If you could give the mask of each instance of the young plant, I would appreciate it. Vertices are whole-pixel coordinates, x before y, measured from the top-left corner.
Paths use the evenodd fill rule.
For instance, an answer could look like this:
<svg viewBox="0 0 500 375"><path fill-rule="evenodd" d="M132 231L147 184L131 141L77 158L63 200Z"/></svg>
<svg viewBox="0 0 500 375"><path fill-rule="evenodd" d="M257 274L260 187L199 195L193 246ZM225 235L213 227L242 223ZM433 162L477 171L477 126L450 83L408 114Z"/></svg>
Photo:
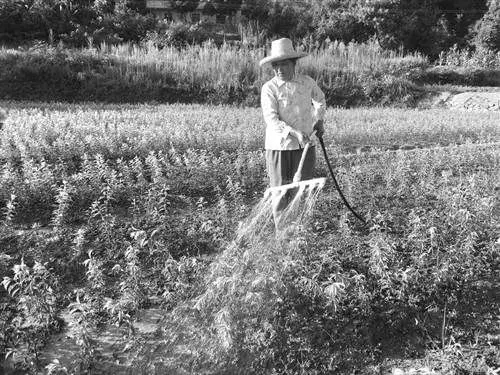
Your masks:
<svg viewBox="0 0 500 375"><path fill-rule="evenodd" d="M2 283L9 295L17 300L18 316L13 320L16 346L9 351L8 356L15 354L20 357L24 368L38 368L40 351L51 331L58 328L56 293L57 282L55 278L43 264L37 262L30 268L22 259L20 264L13 266L13 277L4 277Z"/></svg>
<svg viewBox="0 0 500 375"><path fill-rule="evenodd" d="M96 348L95 341L92 337L91 331L96 325L91 321L94 314L92 301L81 301L80 294L82 294L80 290L76 290L76 302L71 303L69 306L70 313L76 324L76 343L79 347L79 351L77 359L73 365L77 369L77 373L84 373L90 371L95 363L98 352Z"/></svg>
<svg viewBox="0 0 500 375"><path fill-rule="evenodd" d="M108 298L104 307L115 321L117 325L125 324L129 329L129 334L134 332L132 321L133 314L137 312L145 297L142 285L143 276L141 270L139 258L140 252L144 250L149 242L145 231L138 230L131 233L131 238L135 241L127 247L125 254L125 270L118 264L113 267L113 271L123 275L123 279L119 284L120 296L118 300Z"/></svg>
<svg viewBox="0 0 500 375"><path fill-rule="evenodd" d="M17 198L15 194L11 194L10 198L6 205L5 212L5 218L4 225L7 227L11 227L16 213L17 202L16 199Z"/></svg>
<svg viewBox="0 0 500 375"><path fill-rule="evenodd" d="M53 213L52 223L54 227L54 230L58 231L61 230L67 218L68 212L70 207L71 199L71 194L73 189L71 185L67 181L63 181L62 186L58 188L58 192L56 196L56 207Z"/></svg>

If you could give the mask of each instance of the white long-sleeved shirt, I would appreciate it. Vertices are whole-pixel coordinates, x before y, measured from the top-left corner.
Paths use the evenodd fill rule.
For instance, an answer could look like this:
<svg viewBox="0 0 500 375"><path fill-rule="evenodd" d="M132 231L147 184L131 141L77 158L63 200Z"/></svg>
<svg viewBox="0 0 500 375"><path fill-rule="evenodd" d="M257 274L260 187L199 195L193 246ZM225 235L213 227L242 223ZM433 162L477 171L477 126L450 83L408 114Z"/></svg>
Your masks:
<svg viewBox="0 0 500 375"><path fill-rule="evenodd" d="M261 105L266 126L265 144L265 148L271 150L291 150L300 149L299 144L295 137L289 135L291 128L302 131L307 134L311 134L316 121L323 119L326 109L325 95L312 78L305 75L295 75L291 81L285 81L277 77L275 77L264 84L261 91Z"/></svg>

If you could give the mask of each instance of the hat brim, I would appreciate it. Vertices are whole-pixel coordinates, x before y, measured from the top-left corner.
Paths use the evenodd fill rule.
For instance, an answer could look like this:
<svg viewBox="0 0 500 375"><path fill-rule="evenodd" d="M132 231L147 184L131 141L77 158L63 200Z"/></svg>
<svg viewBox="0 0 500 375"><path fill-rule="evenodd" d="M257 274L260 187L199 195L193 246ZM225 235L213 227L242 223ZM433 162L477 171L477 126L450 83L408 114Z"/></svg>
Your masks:
<svg viewBox="0 0 500 375"><path fill-rule="evenodd" d="M285 60L290 59L296 59L304 57L308 55L308 53L304 52L294 52L296 53L284 54L285 55L270 56L266 57L261 60L260 59L259 66L261 67L266 64L269 63Z"/></svg>

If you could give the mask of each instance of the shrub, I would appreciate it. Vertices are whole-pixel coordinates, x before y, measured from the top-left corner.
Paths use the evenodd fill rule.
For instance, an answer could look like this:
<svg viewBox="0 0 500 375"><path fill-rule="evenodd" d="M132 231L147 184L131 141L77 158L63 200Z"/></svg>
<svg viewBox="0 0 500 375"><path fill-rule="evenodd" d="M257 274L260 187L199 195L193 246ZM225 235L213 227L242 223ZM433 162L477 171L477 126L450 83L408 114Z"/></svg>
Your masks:
<svg viewBox="0 0 500 375"><path fill-rule="evenodd" d="M437 66L426 71L418 76L418 82L423 83L429 83L445 85L447 84L451 85L472 86L496 86L500 81L500 72L496 70L479 69L472 67L457 68L445 66Z"/></svg>

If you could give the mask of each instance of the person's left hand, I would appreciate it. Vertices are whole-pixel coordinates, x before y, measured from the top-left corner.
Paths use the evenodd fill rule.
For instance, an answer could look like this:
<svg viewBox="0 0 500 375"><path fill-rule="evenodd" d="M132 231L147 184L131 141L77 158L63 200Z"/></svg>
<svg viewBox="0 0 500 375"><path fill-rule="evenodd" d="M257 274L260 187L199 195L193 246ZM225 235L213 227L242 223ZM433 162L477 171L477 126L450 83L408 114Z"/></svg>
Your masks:
<svg viewBox="0 0 500 375"><path fill-rule="evenodd" d="M316 135L319 139L320 138L323 136L324 132L324 122L323 120L318 120L314 125L312 129L316 131Z"/></svg>

